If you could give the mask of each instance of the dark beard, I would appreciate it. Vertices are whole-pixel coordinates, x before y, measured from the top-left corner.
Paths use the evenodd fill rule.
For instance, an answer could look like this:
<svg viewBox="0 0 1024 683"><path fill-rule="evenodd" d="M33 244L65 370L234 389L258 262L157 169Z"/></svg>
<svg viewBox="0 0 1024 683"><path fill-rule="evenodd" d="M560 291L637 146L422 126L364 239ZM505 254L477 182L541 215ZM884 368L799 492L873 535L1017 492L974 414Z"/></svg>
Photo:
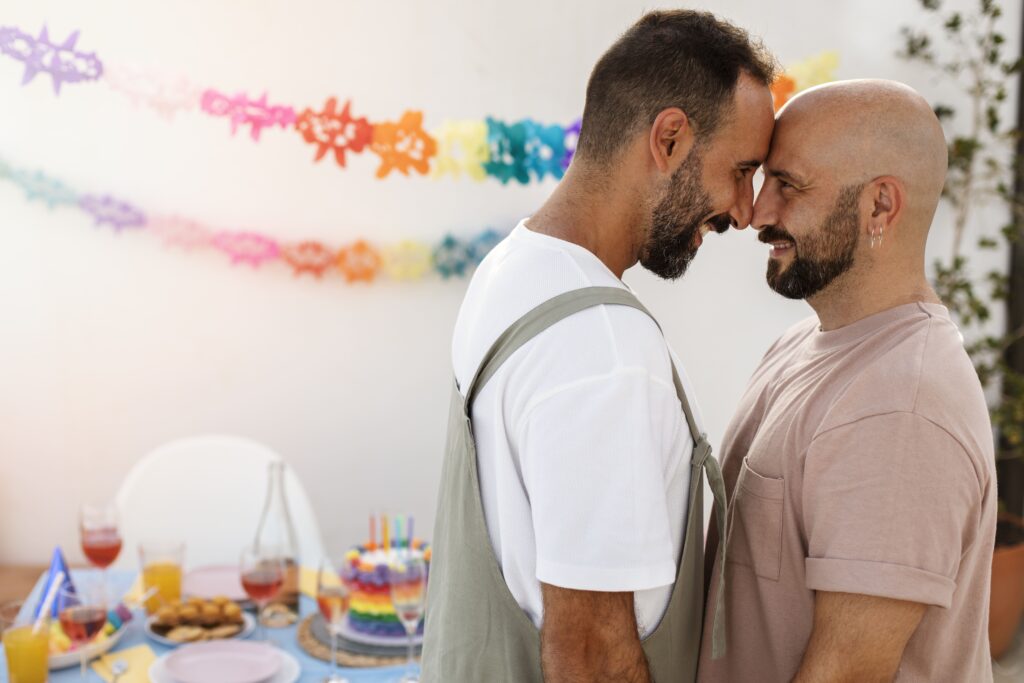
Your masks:
<svg viewBox="0 0 1024 683"><path fill-rule="evenodd" d="M711 201L701 181L703 163L700 148L695 146L680 166L670 178L668 190L652 211L650 228L646 242L641 250L639 260L643 267L664 279L675 280L684 274L697 252L696 239L705 217L711 210Z"/></svg>
<svg viewBox="0 0 1024 683"><path fill-rule="evenodd" d="M795 250L793 260L783 271L779 260L770 259L767 270L767 282L774 291L789 299L806 299L818 293L851 268L854 261L854 254L859 237L858 199L864 185L842 187L833 208L817 233L801 238L799 243L787 232L775 226L769 226L760 231L759 240L765 243L783 239L793 241Z"/></svg>

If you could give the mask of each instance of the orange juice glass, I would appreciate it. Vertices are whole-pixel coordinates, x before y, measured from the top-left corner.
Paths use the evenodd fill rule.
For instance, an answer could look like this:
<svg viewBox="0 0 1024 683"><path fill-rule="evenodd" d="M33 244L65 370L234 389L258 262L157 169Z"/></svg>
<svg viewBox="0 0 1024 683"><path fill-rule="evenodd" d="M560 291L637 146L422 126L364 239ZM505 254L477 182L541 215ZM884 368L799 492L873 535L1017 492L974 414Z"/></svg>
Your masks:
<svg viewBox="0 0 1024 683"><path fill-rule="evenodd" d="M34 625L28 616L2 625L2 640L6 658L9 683L44 683L48 682L49 620L44 620L38 632L33 632Z"/></svg>
<svg viewBox="0 0 1024 683"><path fill-rule="evenodd" d="M155 587L158 591L145 602L147 613L152 613L164 605L181 598L182 573L184 554L184 543L142 543L139 548L144 592Z"/></svg>

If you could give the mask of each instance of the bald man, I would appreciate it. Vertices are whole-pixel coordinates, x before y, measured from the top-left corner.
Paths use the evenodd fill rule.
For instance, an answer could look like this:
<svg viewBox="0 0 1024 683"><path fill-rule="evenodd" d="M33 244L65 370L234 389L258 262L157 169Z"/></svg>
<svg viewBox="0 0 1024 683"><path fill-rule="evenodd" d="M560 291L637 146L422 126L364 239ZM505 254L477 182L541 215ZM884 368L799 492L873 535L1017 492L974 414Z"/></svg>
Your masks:
<svg viewBox="0 0 1024 683"><path fill-rule="evenodd" d="M957 328L925 277L925 243L945 178L947 152L941 127L926 101L907 86L887 81L847 81L820 87L795 98L779 113L751 223L769 248L768 285L786 298L805 299L817 314L790 329L771 347L754 374L723 442L723 467L729 502L726 584L728 652L723 660L710 658L710 620L718 596L714 585L709 599L699 675L703 682L992 681L987 629L990 572L996 517L993 438L982 390ZM719 540L712 523L705 558L715 558Z"/></svg>

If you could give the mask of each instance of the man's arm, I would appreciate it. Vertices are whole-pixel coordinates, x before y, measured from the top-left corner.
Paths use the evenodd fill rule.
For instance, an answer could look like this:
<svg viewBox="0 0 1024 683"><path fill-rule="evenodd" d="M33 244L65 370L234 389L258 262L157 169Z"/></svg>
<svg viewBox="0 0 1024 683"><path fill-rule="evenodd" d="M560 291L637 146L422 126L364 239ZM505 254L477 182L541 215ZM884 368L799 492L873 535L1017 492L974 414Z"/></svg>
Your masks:
<svg viewBox="0 0 1024 683"><path fill-rule="evenodd" d="M648 665L639 640L632 592L600 592L568 589L542 583L543 609L543 623L541 631L541 655L544 680L548 683L599 683L603 681L621 683L650 683Z"/></svg>
<svg viewBox="0 0 1024 683"><path fill-rule="evenodd" d="M925 604L857 594L819 591L816 595L813 630L799 670L792 683L871 683L892 681L897 673L905 646L917 627L925 612Z"/></svg>

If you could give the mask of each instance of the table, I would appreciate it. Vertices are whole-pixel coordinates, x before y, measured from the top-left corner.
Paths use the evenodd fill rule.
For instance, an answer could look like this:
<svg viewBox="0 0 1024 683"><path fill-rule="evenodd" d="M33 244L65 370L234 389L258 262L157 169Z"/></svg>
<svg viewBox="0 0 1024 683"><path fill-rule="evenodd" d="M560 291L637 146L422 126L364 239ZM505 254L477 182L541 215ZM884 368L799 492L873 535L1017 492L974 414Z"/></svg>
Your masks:
<svg viewBox="0 0 1024 683"><path fill-rule="evenodd" d="M328 674L331 664L307 655L299 646L296 639L296 625L283 629L265 629L269 639L298 660L301 670L300 683L320 683ZM406 671L405 666L365 669L341 668L343 675L353 683L388 683L399 680ZM136 646L142 643L147 643L158 657L172 650L147 638L143 630L144 612L139 611L128 625L128 629L112 652ZM135 580L138 572L110 570L109 581L118 596L127 592ZM80 683L79 666L51 672L50 683ZM40 577L26 602L26 609L33 609L38 600L46 574ZM302 594L300 598L300 613L302 617L315 612L317 608L314 600ZM7 682L7 668L3 652L0 648L0 681ZM89 667L87 679L88 683L100 683L104 680ZM99 571L93 569L77 570L71 569L72 578Z"/></svg>

